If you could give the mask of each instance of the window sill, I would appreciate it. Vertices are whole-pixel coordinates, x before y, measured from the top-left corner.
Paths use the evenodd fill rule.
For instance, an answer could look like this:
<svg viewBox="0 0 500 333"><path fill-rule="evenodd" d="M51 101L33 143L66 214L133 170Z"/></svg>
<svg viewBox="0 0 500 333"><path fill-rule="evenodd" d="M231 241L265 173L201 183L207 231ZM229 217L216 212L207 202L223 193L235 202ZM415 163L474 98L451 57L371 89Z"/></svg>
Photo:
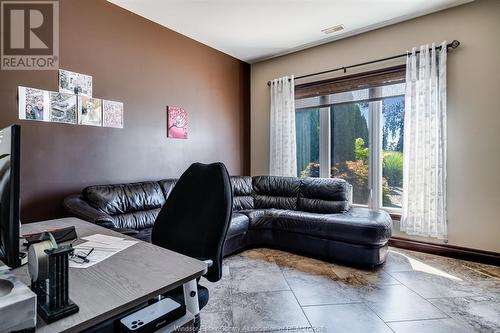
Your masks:
<svg viewBox="0 0 500 333"><path fill-rule="evenodd" d="M381 207L380 209L386 211L391 217L393 221L400 221L401 219L402 214L400 211L400 210L392 208ZM355 204L351 204L351 207L357 207L368 208L368 206L366 205Z"/></svg>
<svg viewBox="0 0 500 333"><path fill-rule="evenodd" d="M389 213L389 214L391 217L393 221L400 221L401 219L401 215L402 217L401 213Z"/></svg>

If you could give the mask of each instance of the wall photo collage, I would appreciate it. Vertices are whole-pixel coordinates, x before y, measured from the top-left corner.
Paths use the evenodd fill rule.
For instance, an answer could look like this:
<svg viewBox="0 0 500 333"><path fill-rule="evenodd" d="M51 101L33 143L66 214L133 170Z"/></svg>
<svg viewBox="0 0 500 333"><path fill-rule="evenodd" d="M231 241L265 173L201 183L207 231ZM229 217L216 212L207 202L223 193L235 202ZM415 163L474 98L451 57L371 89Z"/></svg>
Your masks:
<svg viewBox="0 0 500 333"><path fill-rule="evenodd" d="M124 124L124 110L123 103L114 101L100 99L92 97L92 76L59 69L59 92L47 91L34 88L19 86L18 90L19 104L18 102L19 119L83 125L97 126L117 128L123 128Z"/></svg>

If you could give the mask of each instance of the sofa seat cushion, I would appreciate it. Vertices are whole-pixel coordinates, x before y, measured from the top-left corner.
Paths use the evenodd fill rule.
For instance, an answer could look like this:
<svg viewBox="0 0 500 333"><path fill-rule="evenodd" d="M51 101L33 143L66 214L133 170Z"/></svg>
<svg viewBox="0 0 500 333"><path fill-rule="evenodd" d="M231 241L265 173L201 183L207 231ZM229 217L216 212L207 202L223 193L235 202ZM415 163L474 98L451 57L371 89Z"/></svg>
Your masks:
<svg viewBox="0 0 500 333"><path fill-rule="evenodd" d="M246 215L239 213L233 213L231 219L230 224L226 238L230 238L234 236L246 233L248 229L249 223L249 219Z"/></svg>
<svg viewBox="0 0 500 333"><path fill-rule="evenodd" d="M392 220L388 213L384 211L373 210L366 208L351 208L349 211L337 214L323 214L297 211L279 210L267 210L251 218L250 225L252 229L271 229L297 233L332 240L369 245L378 245L385 244L391 236L392 228Z"/></svg>
<svg viewBox="0 0 500 333"><path fill-rule="evenodd" d="M261 225L266 225L268 218L274 216L278 215L287 211L288 210L276 209L254 209L252 210L244 210L239 212L245 215L249 218L249 229L259 229Z"/></svg>
<svg viewBox="0 0 500 333"><path fill-rule="evenodd" d="M115 226L119 228L126 228L139 230L147 228L151 228L153 226L161 208L154 209L146 210L120 214L112 216Z"/></svg>
<svg viewBox="0 0 500 333"><path fill-rule="evenodd" d="M114 215L146 210L160 208L165 202L165 197L158 182L144 182L127 184L109 185L100 185L87 187L83 191L83 196L91 206L113 216Z"/></svg>

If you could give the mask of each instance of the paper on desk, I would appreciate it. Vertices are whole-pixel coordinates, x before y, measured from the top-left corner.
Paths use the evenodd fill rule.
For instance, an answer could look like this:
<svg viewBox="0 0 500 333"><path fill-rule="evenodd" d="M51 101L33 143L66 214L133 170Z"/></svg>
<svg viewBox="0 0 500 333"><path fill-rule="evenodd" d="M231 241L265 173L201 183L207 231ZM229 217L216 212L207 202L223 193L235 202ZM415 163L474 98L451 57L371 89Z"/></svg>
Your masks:
<svg viewBox="0 0 500 333"><path fill-rule="evenodd" d="M126 240L123 239L119 240L114 240L112 243L108 244L91 240L81 244L74 246L74 254L81 254L85 255L92 249L94 250L87 256L88 262L82 263L78 263L70 259L69 263L69 267L76 268L88 268L135 244L139 241Z"/></svg>
<svg viewBox="0 0 500 333"><path fill-rule="evenodd" d="M87 236L82 238L83 240L99 242L99 243L110 244L124 240L124 238L122 238L111 236L99 234L93 234L95 235Z"/></svg>

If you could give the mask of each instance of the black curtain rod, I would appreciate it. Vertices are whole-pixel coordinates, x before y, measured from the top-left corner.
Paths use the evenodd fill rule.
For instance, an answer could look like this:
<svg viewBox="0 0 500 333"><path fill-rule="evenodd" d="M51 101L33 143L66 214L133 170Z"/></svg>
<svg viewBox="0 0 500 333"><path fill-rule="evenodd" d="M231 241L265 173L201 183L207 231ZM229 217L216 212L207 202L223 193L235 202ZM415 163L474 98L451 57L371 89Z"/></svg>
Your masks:
<svg viewBox="0 0 500 333"><path fill-rule="evenodd" d="M406 56L410 53L406 53L388 57L379 59L371 61L360 63L348 66L341 67L329 70L313 73L295 77L295 80L301 79L313 76L315 76L342 70L346 73L347 69L363 66L375 63L386 61ZM450 48L454 49L458 47L461 43L457 40L453 40L452 42L446 45L447 49ZM269 86L271 85L271 81L268 81L267 84ZM441 49L441 45L435 48L437 49ZM415 53L420 53L420 50Z"/></svg>

